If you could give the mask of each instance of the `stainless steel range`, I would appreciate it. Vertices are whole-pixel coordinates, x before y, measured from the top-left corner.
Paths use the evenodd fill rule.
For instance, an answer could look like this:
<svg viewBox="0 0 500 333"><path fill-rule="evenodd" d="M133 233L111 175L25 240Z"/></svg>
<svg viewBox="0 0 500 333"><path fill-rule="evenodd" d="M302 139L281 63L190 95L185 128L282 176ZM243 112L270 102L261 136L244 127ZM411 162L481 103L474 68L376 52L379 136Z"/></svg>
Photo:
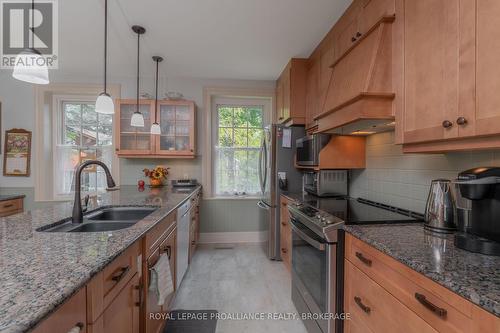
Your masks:
<svg viewBox="0 0 500 333"><path fill-rule="evenodd" d="M344 234L342 228L344 224L369 224L422 222L422 215L408 211L362 199L342 198L332 198L328 199L309 197L306 203L290 204L288 208L291 216L290 221L292 228L292 299L309 333L338 333L343 331L343 320L336 320L341 317L343 306L343 284Z"/></svg>

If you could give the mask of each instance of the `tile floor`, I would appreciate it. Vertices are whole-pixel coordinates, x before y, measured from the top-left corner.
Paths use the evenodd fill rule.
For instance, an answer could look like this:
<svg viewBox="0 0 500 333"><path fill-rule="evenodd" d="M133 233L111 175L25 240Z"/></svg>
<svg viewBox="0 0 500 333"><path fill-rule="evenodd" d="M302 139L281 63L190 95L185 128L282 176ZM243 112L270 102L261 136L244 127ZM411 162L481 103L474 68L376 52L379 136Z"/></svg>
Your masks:
<svg viewBox="0 0 500 333"><path fill-rule="evenodd" d="M185 309L190 310L209 309L229 314L266 313L296 313L290 294L291 283L289 273L282 262L277 262L268 260L259 244L234 245L231 249L205 245L199 248L187 273L178 291L174 305L174 309ZM300 320L269 320L219 320L217 324L217 333L277 333L281 332L294 333L306 333L304 326Z"/></svg>

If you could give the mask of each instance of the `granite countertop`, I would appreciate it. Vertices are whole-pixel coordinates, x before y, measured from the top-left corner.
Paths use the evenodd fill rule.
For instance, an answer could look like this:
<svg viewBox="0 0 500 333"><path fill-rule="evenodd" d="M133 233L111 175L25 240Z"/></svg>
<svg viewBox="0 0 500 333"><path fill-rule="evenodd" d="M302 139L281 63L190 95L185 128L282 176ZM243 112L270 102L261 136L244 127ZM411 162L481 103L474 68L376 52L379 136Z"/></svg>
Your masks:
<svg viewBox="0 0 500 333"><path fill-rule="evenodd" d="M463 250L454 246L454 236L434 234L425 231L421 223L404 224L344 225L344 230L349 233L446 288L461 296L489 312L500 317L500 257L482 255ZM290 199L318 207L327 206L331 198L322 198L300 193L285 192L282 194Z"/></svg>
<svg viewBox="0 0 500 333"><path fill-rule="evenodd" d="M10 200L23 198L26 196L23 194L0 194L0 202Z"/></svg>
<svg viewBox="0 0 500 333"><path fill-rule="evenodd" d="M344 230L352 235L418 272L491 313L500 317L500 257L482 255L463 250L454 246L453 235L438 235L425 231L422 224L407 224L389 225L345 225Z"/></svg>
<svg viewBox="0 0 500 333"><path fill-rule="evenodd" d="M157 223L190 197L200 187L192 188L186 191L180 191L167 187L160 189L145 189L142 193L134 186L123 186L119 190L102 194L89 210L109 205L130 206L140 205L159 206L157 210L130 228L109 232L83 233L58 233L38 232L36 229L71 216L72 203L57 203L50 207L27 212L0 219L0 306L0 332L25 332L51 313L63 302L75 293L108 264L142 236Z"/></svg>

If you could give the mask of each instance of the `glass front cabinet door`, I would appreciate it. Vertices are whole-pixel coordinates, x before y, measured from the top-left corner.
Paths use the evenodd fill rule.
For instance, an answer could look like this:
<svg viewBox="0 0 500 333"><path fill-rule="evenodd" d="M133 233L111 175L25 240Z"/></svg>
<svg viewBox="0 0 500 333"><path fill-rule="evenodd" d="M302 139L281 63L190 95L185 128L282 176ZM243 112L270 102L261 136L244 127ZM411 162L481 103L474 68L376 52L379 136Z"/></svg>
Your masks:
<svg viewBox="0 0 500 333"><path fill-rule="evenodd" d="M139 109L144 118L144 127L135 127L131 126L131 119L133 114L136 110L136 100L119 100L117 107L118 111L116 114L117 133L116 138L116 150L119 155L126 155L135 156L150 155L154 153L154 143L150 131L154 109L154 104L152 105L149 100L139 100Z"/></svg>
<svg viewBox="0 0 500 333"><path fill-rule="evenodd" d="M117 105L118 110L116 114L117 132L117 142L116 146L117 154L121 157L129 158L151 156L149 157L180 158L195 158L195 130L196 126L195 113L195 104L191 101L170 101L162 100L158 102L158 111L157 118L161 128L161 135L150 135L151 126L154 122L155 118L155 104L154 100L140 100L140 110L144 117L145 126L141 128L130 126L132 113L136 110L136 100L120 100Z"/></svg>
<svg viewBox="0 0 500 333"><path fill-rule="evenodd" d="M183 157L194 157L195 153L195 106L194 102L188 101L160 101L158 107L158 118L161 129L161 135L156 135L156 154L164 156Z"/></svg>

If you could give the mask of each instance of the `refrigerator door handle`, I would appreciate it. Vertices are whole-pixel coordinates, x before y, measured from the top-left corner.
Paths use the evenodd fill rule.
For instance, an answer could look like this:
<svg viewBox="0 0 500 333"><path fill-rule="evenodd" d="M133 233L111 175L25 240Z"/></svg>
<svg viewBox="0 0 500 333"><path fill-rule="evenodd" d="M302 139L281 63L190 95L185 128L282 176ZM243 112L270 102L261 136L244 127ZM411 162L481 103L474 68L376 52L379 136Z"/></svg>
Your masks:
<svg viewBox="0 0 500 333"><path fill-rule="evenodd" d="M264 194L265 190L263 186L262 163L264 147L264 139L261 148L259 152L258 173L260 186L262 194Z"/></svg>
<svg viewBox="0 0 500 333"><path fill-rule="evenodd" d="M264 194L267 186L267 182L268 170L267 171L268 165L268 157L267 140L268 139L264 138L263 153L264 157L263 172L263 192Z"/></svg>
<svg viewBox="0 0 500 333"><path fill-rule="evenodd" d="M259 208L267 210L269 210L271 207L264 202L263 201L259 201L257 204Z"/></svg>

